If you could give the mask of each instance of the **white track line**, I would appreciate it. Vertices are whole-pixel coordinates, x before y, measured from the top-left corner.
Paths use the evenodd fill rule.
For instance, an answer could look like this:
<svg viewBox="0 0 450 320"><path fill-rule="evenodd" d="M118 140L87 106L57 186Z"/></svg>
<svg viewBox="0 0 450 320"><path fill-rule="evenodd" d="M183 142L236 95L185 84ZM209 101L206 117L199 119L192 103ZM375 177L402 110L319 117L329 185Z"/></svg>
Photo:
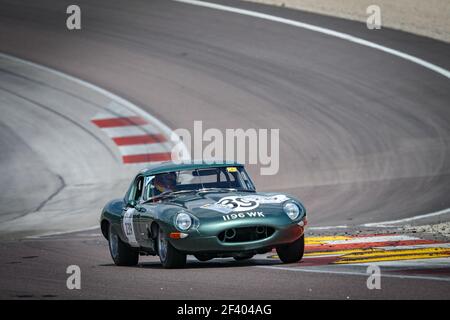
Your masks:
<svg viewBox="0 0 450 320"><path fill-rule="evenodd" d="M322 226L312 227L308 227L309 230L324 230L341 229L345 229L350 227L343 225L341 226L326 226L320 227Z"/></svg>
<svg viewBox="0 0 450 320"><path fill-rule="evenodd" d="M58 232L45 233L33 236L28 236L24 238L28 239L38 239L40 238L53 236L62 235L73 233L89 231L100 229L100 226L98 225L94 226L93 226L85 228L71 230Z"/></svg>
<svg viewBox="0 0 450 320"><path fill-rule="evenodd" d="M376 249L388 251L397 250L419 249L432 248L450 248L450 243L434 243L430 244L408 245L394 246L390 246L376 247Z"/></svg>
<svg viewBox="0 0 450 320"><path fill-rule="evenodd" d="M432 213L420 215L408 218L401 219L397 220L388 221L373 223L367 223L360 226L367 227L384 227L395 224L405 224L403 223L419 220L442 215L446 214L450 214L450 208L447 209Z"/></svg>
<svg viewBox="0 0 450 320"><path fill-rule="evenodd" d="M296 272L314 273L329 274L341 275L360 276L369 277L369 274L361 272L338 271L326 270L300 268L271 266L254 266L257 268L269 269ZM427 280L450 282L450 278L423 276L396 275L383 273L381 276L383 278L393 278L406 279Z"/></svg>
<svg viewBox="0 0 450 320"><path fill-rule="evenodd" d="M402 219L388 221L369 223L358 225L360 227L370 227L387 228L391 228L396 226L394 225L402 225L408 222L420 220L438 216L443 215L450 214L450 208L435 212L411 217ZM350 226L322 226L324 227L318 226L320 227L310 227L307 229L314 230L329 230L345 228L350 228Z"/></svg>
<svg viewBox="0 0 450 320"><path fill-rule="evenodd" d="M402 241L415 240L421 240L419 239L420 238L403 235L390 235L386 236L364 237L356 237L351 239L343 240L339 240L325 241L324 244L327 245L354 244L365 243L392 242Z"/></svg>
<svg viewBox="0 0 450 320"><path fill-rule="evenodd" d="M382 261L365 263L351 264L354 266L369 266L375 264L381 268L386 267L392 267L404 269L414 269L426 271L430 269L448 269L450 262L450 258L445 258L420 259L407 260L387 261Z"/></svg>
<svg viewBox="0 0 450 320"><path fill-rule="evenodd" d="M172 0L177 2L204 7L212 9L235 13L271 21L293 26L328 35L378 50L382 51L417 64L437 73L449 79L450 79L450 71L424 60L406 53L380 45L373 42L344 33L333 30L297 21L276 16L239 8L212 3L194 0Z"/></svg>
<svg viewBox="0 0 450 320"><path fill-rule="evenodd" d="M121 105L114 101L112 101L112 102L108 104L107 109L111 112L117 116L117 115L128 116L135 116L136 114L129 109L125 108Z"/></svg>

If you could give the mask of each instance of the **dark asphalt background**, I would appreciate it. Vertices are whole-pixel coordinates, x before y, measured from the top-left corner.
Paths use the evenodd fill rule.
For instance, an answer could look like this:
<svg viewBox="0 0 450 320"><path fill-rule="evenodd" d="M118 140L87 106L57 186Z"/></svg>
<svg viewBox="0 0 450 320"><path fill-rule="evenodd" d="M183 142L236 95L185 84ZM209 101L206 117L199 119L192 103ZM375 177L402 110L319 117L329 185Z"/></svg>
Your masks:
<svg viewBox="0 0 450 320"><path fill-rule="evenodd" d="M12 1L0 0L0 50L65 72L105 88L143 107L171 127L192 129L194 120L203 120L205 128L280 128L280 173L276 176L259 176L257 167L250 168L259 190L274 190L290 193L301 198L308 209L310 224L316 226L355 224L397 219L450 208L450 109L450 80L412 63L381 52L317 33L273 22L167 1L77 1L82 10L82 31L68 31L65 26L65 10L71 1ZM178 297L217 298L262 297L266 298L347 297L448 297L448 286L427 285L418 281L390 280L390 287L381 293L369 292L363 280L353 281L343 276L274 272L249 266L233 267L209 265L186 271L165 271L152 264L131 269L113 268L103 240L83 241L70 237L62 241L9 242L2 245L2 262L11 264L2 266L2 297L18 294L20 290L38 294L56 291L66 297L63 265L72 262L88 269L90 284L79 295L83 297L128 297ZM309 23L348 33L422 58L445 68L450 68L450 45L392 30L368 30L364 24L290 10L236 1L216 1ZM48 260L43 262L39 259L22 269L12 263L23 256L43 254ZM11 143L2 134L1 145Z"/></svg>

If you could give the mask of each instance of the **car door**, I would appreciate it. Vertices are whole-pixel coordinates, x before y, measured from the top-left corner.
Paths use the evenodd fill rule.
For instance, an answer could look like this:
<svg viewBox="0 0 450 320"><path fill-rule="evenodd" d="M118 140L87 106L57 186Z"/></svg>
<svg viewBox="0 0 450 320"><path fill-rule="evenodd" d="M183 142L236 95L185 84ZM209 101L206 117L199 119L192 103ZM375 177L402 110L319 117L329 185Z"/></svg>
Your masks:
<svg viewBox="0 0 450 320"><path fill-rule="evenodd" d="M153 192L152 185L153 176L148 176L144 178L144 188L140 204L136 206L137 211L139 211L138 225L139 237L142 246L144 247L153 249L154 245L154 242L152 238L151 230L150 230L154 217L155 208L157 204L146 202L154 196ZM143 204L145 201L145 207Z"/></svg>
<svg viewBox="0 0 450 320"><path fill-rule="evenodd" d="M143 187L144 177L138 176L135 180L128 195L128 200L126 204L123 209L122 227L124 234L127 239L128 244L134 247L139 247L140 245L139 222L141 208L139 204L141 200L143 192Z"/></svg>

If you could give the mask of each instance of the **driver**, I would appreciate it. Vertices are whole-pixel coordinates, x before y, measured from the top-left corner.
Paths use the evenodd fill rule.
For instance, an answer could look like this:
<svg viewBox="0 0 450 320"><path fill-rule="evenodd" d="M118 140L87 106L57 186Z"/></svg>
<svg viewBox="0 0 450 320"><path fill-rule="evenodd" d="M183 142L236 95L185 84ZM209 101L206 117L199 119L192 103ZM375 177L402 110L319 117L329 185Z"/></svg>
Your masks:
<svg viewBox="0 0 450 320"><path fill-rule="evenodd" d="M156 189L160 194L166 192L171 192L175 191L176 187L176 179L177 181L176 173L172 172L168 173L166 173L157 175L155 176L154 185Z"/></svg>

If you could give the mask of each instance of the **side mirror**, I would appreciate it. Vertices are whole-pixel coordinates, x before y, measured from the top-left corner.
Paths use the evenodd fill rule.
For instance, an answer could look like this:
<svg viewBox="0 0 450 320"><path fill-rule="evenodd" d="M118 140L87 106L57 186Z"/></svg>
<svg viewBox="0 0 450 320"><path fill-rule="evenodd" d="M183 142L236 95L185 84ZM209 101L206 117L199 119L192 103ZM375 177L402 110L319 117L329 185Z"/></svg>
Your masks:
<svg viewBox="0 0 450 320"><path fill-rule="evenodd" d="M127 207L129 207L134 208L137 204L138 203L134 200L129 200L127 203Z"/></svg>

